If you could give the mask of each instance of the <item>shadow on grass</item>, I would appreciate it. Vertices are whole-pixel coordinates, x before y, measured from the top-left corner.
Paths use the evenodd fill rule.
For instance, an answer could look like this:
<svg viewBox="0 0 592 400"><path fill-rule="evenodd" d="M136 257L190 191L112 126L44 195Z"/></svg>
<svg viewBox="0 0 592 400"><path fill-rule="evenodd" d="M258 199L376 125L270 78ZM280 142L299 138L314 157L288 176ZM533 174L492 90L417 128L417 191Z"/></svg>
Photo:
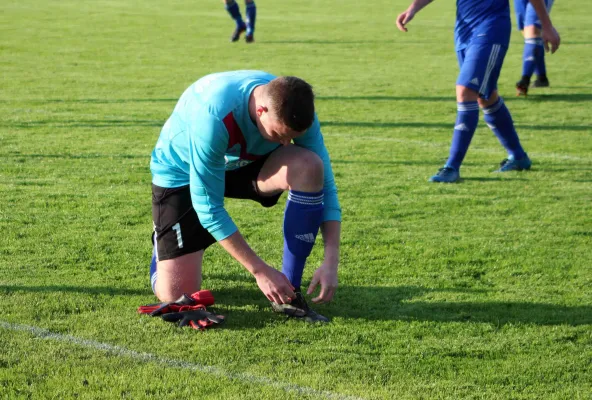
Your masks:
<svg viewBox="0 0 592 400"><path fill-rule="evenodd" d="M91 295L127 296L145 295L150 293L150 289L142 290L120 287L98 286L80 286L58 285L37 286L15 285L0 285L0 295L18 292L49 293L49 292L58 293L81 293Z"/></svg>
<svg viewBox="0 0 592 400"><path fill-rule="evenodd" d="M414 321L488 323L496 325L517 324L556 325L579 325L592 324L592 306L565 306L552 304L512 301L480 301L479 298L486 290L462 289L431 289L412 286L390 287L368 287L340 286L332 304L312 307L330 318L357 319L372 321ZM222 305L244 306L256 305L259 310L269 312L270 308L267 302L256 288L216 289L216 297ZM235 329L252 328L265 325L266 321L254 316L253 312L232 309L228 311L228 328ZM441 300L437 301L413 300L431 293L452 293L475 297L472 301L451 301ZM277 316L277 321L283 321L283 316Z"/></svg>
<svg viewBox="0 0 592 400"><path fill-rule="evenodd" d="M512 301L490 301L478 299L488 290L464 288L453 288L437 289L412 286L386 287L363 287L340 285L333 303L312 307L323 314L332 318L353 319L371 321L403 321L489 323L499 326L510 324L565 325L574 326L592 324L592 306L567 306L543 303ZM268 302L259 290L252 284L229 288L217 288L213 290L217 303L211 308L215 312L223 314L227 317L226 328L236 330L259 328L275 323L283 323L285 316L273 314ZM19 292L45 293L49 292L80 293L91 295L130 296L144 296L150 294L150 289L131 289L118 287L50 285L46 286L0 285L0 294ZM441 293L462 294L465 298L470 296L474 300L460 301L440 301L413 300L433 293L445 298ZM236 274L239 281L247 280L242 274ZM225 277L230 281L235 281L232 275ZM140 304L129 304L134 309Z"/></svg>
<svg viewBox="0 0 592 400"><path fill-rule="evenodd" d="M367 101L410 101L433 102L456 102L454 95L450 96L397 96L381 95L359 96L316 96L315 99L322 101L350 101L354 100ZM575 102L592 101L592 94L588 93L573 93L535 94L526 98L520 97L511 97L513 96L504 97L504 101L509 102L519 101L530 102L558 101L565 102Z"/></svg>
<svg viewBox="0 0 592 400"><path fill-rule="evenodd" d="M374 122L352 121L321 121L321 127L355 127L375 129L384 128L416 128L439 129L452 129L454 124L452 122L448 123L408 122ZM529 125L515 124L516 128L538 131L556 130L563 131L592 131L592 126L584 125Z"/></svg>
<svg viewBox="0 0 592 400"><path fill-rule="evenodd" d="M77 154L68 153L58 154L39 154L35 153L31 154L25 154L14 152L6 155L2 154L2 156L11 157L11 158L20 159L30 158L35 159L39 158L40 159L48 158L61 159L111 159L115 158L132 159L149 159L151 154L143 154L139 155L129 154L101 154L97 153Z"/></svg>
<svg viewBox="0 0 592 400"><path fill-rule="evenodd" d="M32 104L58 104L62 103L67 104L75 103L90 104L108 104L131 103L168 103L177 102L179 98L140 98L118 99L80 98L82 99L33 99L29 100L13 99L0 99L0 104L11 104L17 102L24 102ZM352 96L344 95L331 96L324 95L314 96L317 101L410 101L433 102L456 102L453 90L449 96L411 96L381 95ZM531 102L554 101L573 102L592 101L592 93L564 93L536 94L536 92L526 98L509 96L503 100L507 102ZM556 86L555 89L589 89L589 86ZM364 41L350 43L367 43ZM308 40L304 43L311 43Z"/></svg>
<svg viewBox="0 0 592 400"><path fill-rule="evenodd" d="M527 181L530 179L523 178L519 178L503 176L495 176L493 177L461 177L460 182L461 183L464 181L475 181L479 182L498 181Z"/></svg>

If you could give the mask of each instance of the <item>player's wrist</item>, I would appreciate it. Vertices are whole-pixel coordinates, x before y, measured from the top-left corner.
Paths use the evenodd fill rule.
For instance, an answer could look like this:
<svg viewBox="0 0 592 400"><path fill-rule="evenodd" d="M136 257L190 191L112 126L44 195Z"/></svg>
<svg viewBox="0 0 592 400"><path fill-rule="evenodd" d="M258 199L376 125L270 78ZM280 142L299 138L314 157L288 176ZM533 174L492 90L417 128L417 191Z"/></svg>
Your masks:
<svg viewBox="0 0 592 400"><path fill-rule="evenodd" d="M272 267L268 265L262 260L259 261L261 262L257 262L249 266L247 266L247 268L252 275L256 278L260 276L266 275Z"/></svg>

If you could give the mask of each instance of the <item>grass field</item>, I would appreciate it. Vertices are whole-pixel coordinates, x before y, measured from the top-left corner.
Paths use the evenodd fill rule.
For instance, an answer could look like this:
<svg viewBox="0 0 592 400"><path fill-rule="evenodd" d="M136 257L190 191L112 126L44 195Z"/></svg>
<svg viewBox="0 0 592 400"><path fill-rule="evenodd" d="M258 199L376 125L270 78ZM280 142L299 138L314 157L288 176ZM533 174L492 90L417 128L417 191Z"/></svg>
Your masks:
<svg viewBox="0 0 592 400"><path fill-rule="evenodd" d="M521 36L515 31L499 84L534 166L529 173L492 174L505 152L482 121L462 169L463 182L455 185L428 184L427 179L445 162L456 111L454 87L457 71L452 35L455 12L453 1L436 1L419 14L406 35L395 30L394 20L408 0L364 2L348 0L338 2L257 0L259 11L255 44L227 42L233 25L220 1L64 1L3 0L0 12L0 398L251 399L460 399L590 399L592 391L592 101L592 5L585 0L557 1L552 14L563 41L560 51L547 59L552 88L535 90L529 98L515 98L513 85L521 73ZM161 128L182 91L203 74L232 69L258 69L303 77L314 85L321 124L332 159L344 214L339 288L333 303L317 309L334 320L328 326L310 326L274 315L250 275L217 245L206 252L203 283L216 297L216 310L228 318L224 328L199 333L136 314L136 306L154 301L148 278L151 227L149 156ZM253 203L230 200L228 210L253 248L273 266L281 263L283 206L267 210ZM317 244L304 275L307 282L321 261L322 247Z"/></svg>

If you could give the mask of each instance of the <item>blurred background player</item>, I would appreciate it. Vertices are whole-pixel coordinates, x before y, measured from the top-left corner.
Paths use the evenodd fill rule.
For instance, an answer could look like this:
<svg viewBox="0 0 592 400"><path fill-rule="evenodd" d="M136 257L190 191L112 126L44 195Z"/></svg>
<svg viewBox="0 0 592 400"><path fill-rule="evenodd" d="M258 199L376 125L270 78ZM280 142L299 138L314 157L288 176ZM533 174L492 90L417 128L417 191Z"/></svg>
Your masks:
<svg viewBox="0 0 592 400"><path fill-rule="evenodd" d="M245 39L248 44L254 41L254 34L256 18L256 6L254 0L245 0L246 14L247 18L245 23L242 17L239 7L235 0L224 0L227 10L231 17L236 22L236 27L231 37L231 41L234 42L239 41L241 33L246 32Z"/></svg>
<svg viewBox="0 0 592 400"><path fill-rule="evenodd" d="M457 17L455 27L455 47L460 68L460 72L456 83L457 115L449 157L445 165L428 181L451 183L460 180L459 169L468 149L478 123L480 107L484 113L484 119L508 153L508 157L502 161L498 172L530 169L532 163L521 145L510 113L497 91L497 82L510 39L511 26L509 0L457 0ZM553 52L558 48L560 39L550 20L543 0L530 0L541 21L543 41L546 49L550 42ZM407 32L407 25L419 11L433 0L414 0L405 12L399 15L396 22L400 31Z"/></svg>
<svg viewBox="0 0 592 400"><path fill-rule="evenodd" d="M517 95L527 95L529 86L534 88L539 87L549 87L549 81L546 73L545 56L545 50L542 37L542 24L532 4L527 0L514 0L518 28L522 33L524 37L523 66L521 79L516 83ZM550 13L554 0L545 0L545 5L548 13ZM535 71L537 75L537 79L531 84L530 80Z"/></svg>
<svg viewBox="0 0 592 400"><path fill-rule="evenodd" d="M311 301L318 303L331 301L337 286L341 215L333 173L314 107L314 94L310 85L297 77L277 77L261 71L233 71L207 75L193 84L184 92L164 126L152 154L150 166L152 174L152 210L154 225L154 252L150 270L152 289L162 302L174 301L185 293L191 294L201 289L203 256L205 249L217 242L253 275L261 291L272 303L273 310L311 322L328 322L326 318L309 309L301 290L301 281L306 261L312 250L320 227L324 242L324 262L315 271L307 292L311 295L318 285L321 292ZM284 237L282 272L275 269L260 258L246 242L224 206L224 197L256 201L265 207L275 206L284 191L288 192L284 215L283 229ZM269 235L278 229L269 227Z"/></svg>

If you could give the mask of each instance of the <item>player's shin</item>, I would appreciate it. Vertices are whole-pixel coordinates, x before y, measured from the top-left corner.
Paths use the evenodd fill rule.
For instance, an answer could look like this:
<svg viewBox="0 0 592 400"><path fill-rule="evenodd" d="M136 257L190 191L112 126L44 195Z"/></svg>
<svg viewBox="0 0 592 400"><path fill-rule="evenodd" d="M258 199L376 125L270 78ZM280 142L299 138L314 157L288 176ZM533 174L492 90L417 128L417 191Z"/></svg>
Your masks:
<svg viewBox="0 0 592 400"><path fill-rule="evenodd" d="M500 96L495 103L488 107L483 109L484 113L484 119L487 124L507 151L510 156L517 160L524 158L527 155L522 147L512 119L511 115L502 98Z"/></svg>
<svg viewBox="0 0 592 400"><path fill-rule="evenodd" d="M477 101L469 101L465 102L457 102L457 117L452 140L449 157L447 161L446 166L455 168L457 170L459 169L465 156L477 126L479 118L479 107Z"/></svg>
<svg viewBox="0 0 592 400"><path fill-rule="evenodd" d="M542 47L542 38L526 38L525 41L523 55L523 61L522 78L529 81L525 83L529 83L530 79L534 72L536 65L537 57ZM544 48L543 51L544 54Z"/></svg>
<svg viewBox="0 0 592 400"><path fill-rule="evenodd" d="M247 35L253 35L254 31L255 31L256 13L257 9L254 1L248 2L248 0L246 4L247 26Z"/></svg>
<svg viewBox="0 0 592 400"><path fill-rule="evenodd" d="M323 191L314 193L294 191L289 192L284 215L284 243L283 266L282 271L288 278L297 291L300 291L302 276L307 257L310 255L316 239L317 234L323 218Z"/></svg>
<svg viewBox="0 0 592 400"><path fill-rule="evenodd" d="M225 7L227 11L230 15L233 20L235 20L238 29L245 26L241 13L240 14L240 9L236 1L232 0L232 1L228 2Z"/></svg>
<svg viewBox="0 0 592 400"><path fill-rule="evenodd" d="M153 240L154 244L153 249L150 265L150 277L151 287L154 294L156 294L155 287L156 287L157 273L157 260L156 245L154 236L153 235Z"/></svg>

